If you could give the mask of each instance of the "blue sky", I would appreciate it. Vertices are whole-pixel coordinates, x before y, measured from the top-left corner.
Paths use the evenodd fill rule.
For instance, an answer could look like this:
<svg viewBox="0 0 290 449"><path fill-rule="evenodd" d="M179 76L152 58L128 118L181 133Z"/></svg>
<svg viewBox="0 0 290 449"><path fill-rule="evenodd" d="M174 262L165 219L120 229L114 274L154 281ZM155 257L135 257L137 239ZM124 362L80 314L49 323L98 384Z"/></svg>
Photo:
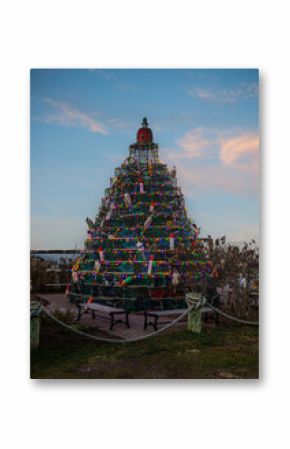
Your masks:
<svg viewBox="0 0 290 449"><path fill-rule="evenodd" d="M176 165L178 181L185 195L187 208L190 215L202 229L201 235L227 236L228 240L237 241L258 237L259 202L258 197L259 180L258 175L259 142L258 129L258 71L253 69L215 70L204 69L167 70L147 69L143 70L69 69L36 69L31 71L31 249L82 248L86 233L85 218L95 216L105 189L116 167L127 157L129 144L134 143L143 116L147 116L154 135L154 141L160 145L159 158L170 166Z"/></svg>

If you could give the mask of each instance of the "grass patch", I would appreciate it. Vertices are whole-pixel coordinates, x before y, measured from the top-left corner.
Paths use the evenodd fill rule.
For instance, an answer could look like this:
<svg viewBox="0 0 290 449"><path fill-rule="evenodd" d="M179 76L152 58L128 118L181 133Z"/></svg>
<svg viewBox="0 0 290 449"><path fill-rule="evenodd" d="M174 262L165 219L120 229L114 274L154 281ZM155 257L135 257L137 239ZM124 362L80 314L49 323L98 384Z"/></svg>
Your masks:
<svg viewBox="0 0 290 449"><path fill-rule="evenodd" d="M205 328L201 335L194 334L186 330L169 333L134 343L120 344L111 344L93 341L61 328L56 324L44 318L41 325L40 348L31 354L31 377L37 379L49 378L54 379L86 378L117 379L127 378L138 379L162 378L179 379L236 378L258 378L258 329L254 327L232 325L227 327L222 325L218 328L211 327ZM89 329L97 335L99 331Z"/></svg>

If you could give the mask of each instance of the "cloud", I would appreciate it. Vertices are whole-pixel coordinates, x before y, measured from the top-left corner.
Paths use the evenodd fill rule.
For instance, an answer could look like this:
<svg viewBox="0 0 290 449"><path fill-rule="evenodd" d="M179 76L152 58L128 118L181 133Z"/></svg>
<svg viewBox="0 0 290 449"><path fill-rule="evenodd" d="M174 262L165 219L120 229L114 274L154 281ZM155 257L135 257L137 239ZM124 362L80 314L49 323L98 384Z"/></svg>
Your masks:
<svg viewBox="0 0 290 449"><path fill-rule="evenodd" d="M220 158L223 163L230 166L242 169L256 169L258 164L259 142L259 138L257 134L252 133L250 134L244 134L237 136L221 140L221 145Z"/></svg>
<svg viewBox="0 0 290 449"><path fill-rule="evenodd" d="M192 159L205 157L205 154L209 152L212 148L212 142L209 137L205 136L205 130L202 128L196 128L189 131L182 136L177 142L177 146L178 150L170 149L171 148L166 149L167 153L167 158L171 160L177 162L186 159Z"/></svg>
<svg viewBox="0 0 290 449"><path fill-rule="evenodd" d="M210 142L204 135L204 131L201 127L190 131L185 134L178 142L179 146L183 151L183 157L201 157L203 153L209 146Z"/></svg>
<svg viewBox="0 0 290 449"><path fill-rule="evenodd" d="M190 96L195 98L199 98L206 101L212 101L224 103L233 103L242 100L247 100L258 97L258 83L254 82L243 82L238 85L231 88L207 88L207 89L194 86L184 88L184 91Z"/></svg>
<svg viewBox="0 0 290 449"><path fill-rule="evenodd" d="M225 132L214 130L207 130L202 128L198 128L189 131L178 141L176 149L166 149L166 159L167 163L176 165L178 170L178 177L187 196L196 197L196 192L209 191L217 191L221 190L233 194L255 194L258 189L258 184L259 180L258 175L259 140L257 134L253 132L233 132L229 136L229 131Z"/></svg>
<svg viewBox="0 0 290 449"><path fill-rule="evenodd" d="M114 118L110 118L105 121L107 123L111 126L117 129L122 130L130 130L133 128L134 130L134 125L136 128L136 124L135 123L131 121L112 117Z"/></svg>
<svg viewBox="0 0 290 449"><path fill-rule="evenodd" d="M216 94L215 94L209 90L205 89L196 88L195 91L195 95L199 98L209 100L215 100L216 98ZM191 92L190 90L189 95L192 95L192 91Z"/></svg>
<svg viewBox="0 0 290 449"><path fill-rule="evenodd" d="M231 194L246 195L256 194L258 187L258 175L250 173L242 173L242 172L223 165L213 165L215 164L208 165L188 166L190 165L178 164L178 177L184 187L187 196L194 197L204 192L209 192L209 191L217 193L220 191L226 192Z"/></svg>
<svg viewBox="0 0 290 449"><path fill-rule="evenodd" d="M48 104L52 111L47 113L37 120L42 121L46 123L53 123L64 126L73 127L82 127L88 129L90 132L104 134L109 134L104 124L94 118L92 114L86 113L80 110L68 103L54 100L47 98L43 99L47 105Z"/></svg>

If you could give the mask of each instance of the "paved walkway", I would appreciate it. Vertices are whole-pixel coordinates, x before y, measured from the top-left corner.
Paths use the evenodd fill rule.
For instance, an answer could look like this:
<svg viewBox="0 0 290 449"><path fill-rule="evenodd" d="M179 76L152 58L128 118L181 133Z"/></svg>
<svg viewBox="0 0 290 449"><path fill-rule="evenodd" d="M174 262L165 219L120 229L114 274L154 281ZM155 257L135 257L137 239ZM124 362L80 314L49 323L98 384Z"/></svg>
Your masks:
<svg viewBox="0 0 290 449"><path fill-rule="evenodd" d="M154 329L151 325L144 331L144 317L143 312L131 312L129 316L130 328L128 329L123 323L115 325L112 331L109 330L110 321L98 315L96 319L92 319L90 314L86 314L82 316L80 322L92 327L96 327L101 330L115 337L131 338L152 333ZM77 320L77 310L76 306L68 303L66 297L62 294L42 294L38 296L48 301L48 305L44 307L51 312L57 310L63 313L70 312L74 314ZM187 325L187 319L177 323L171 328L163 332L170 332L182 329L186 329ZM169 321L168 317L163 319L167 321ZM163 322L160 318L160 324Z"/></svg>

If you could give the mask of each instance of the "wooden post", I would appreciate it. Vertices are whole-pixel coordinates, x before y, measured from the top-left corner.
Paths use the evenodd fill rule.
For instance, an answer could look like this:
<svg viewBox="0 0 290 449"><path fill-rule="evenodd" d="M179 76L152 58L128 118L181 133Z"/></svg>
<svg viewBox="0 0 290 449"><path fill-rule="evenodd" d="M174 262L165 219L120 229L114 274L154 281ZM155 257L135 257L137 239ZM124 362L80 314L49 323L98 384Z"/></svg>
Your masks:
<svg viewBox="0 0 290 449"><path fill-rule="evenodd" d="M40 322L40 318L42 310L42 305L38 302L32 302L30 308L30 318L31 316L30 325L30 340L31 348L32 350L37 349L38 349L39 345Z"/></svg>
<svg viewBox="0 0 290 449"><path fill-rule="evenodd" d="M188 306L189 307L193 306L192 310L188 313L188 328L191 332L200 333L201 333L202 327L202 314L200 305L201 305L202 294L197 292L192 292L190 293L186 293L185 298L186 302Z"/></svg>

